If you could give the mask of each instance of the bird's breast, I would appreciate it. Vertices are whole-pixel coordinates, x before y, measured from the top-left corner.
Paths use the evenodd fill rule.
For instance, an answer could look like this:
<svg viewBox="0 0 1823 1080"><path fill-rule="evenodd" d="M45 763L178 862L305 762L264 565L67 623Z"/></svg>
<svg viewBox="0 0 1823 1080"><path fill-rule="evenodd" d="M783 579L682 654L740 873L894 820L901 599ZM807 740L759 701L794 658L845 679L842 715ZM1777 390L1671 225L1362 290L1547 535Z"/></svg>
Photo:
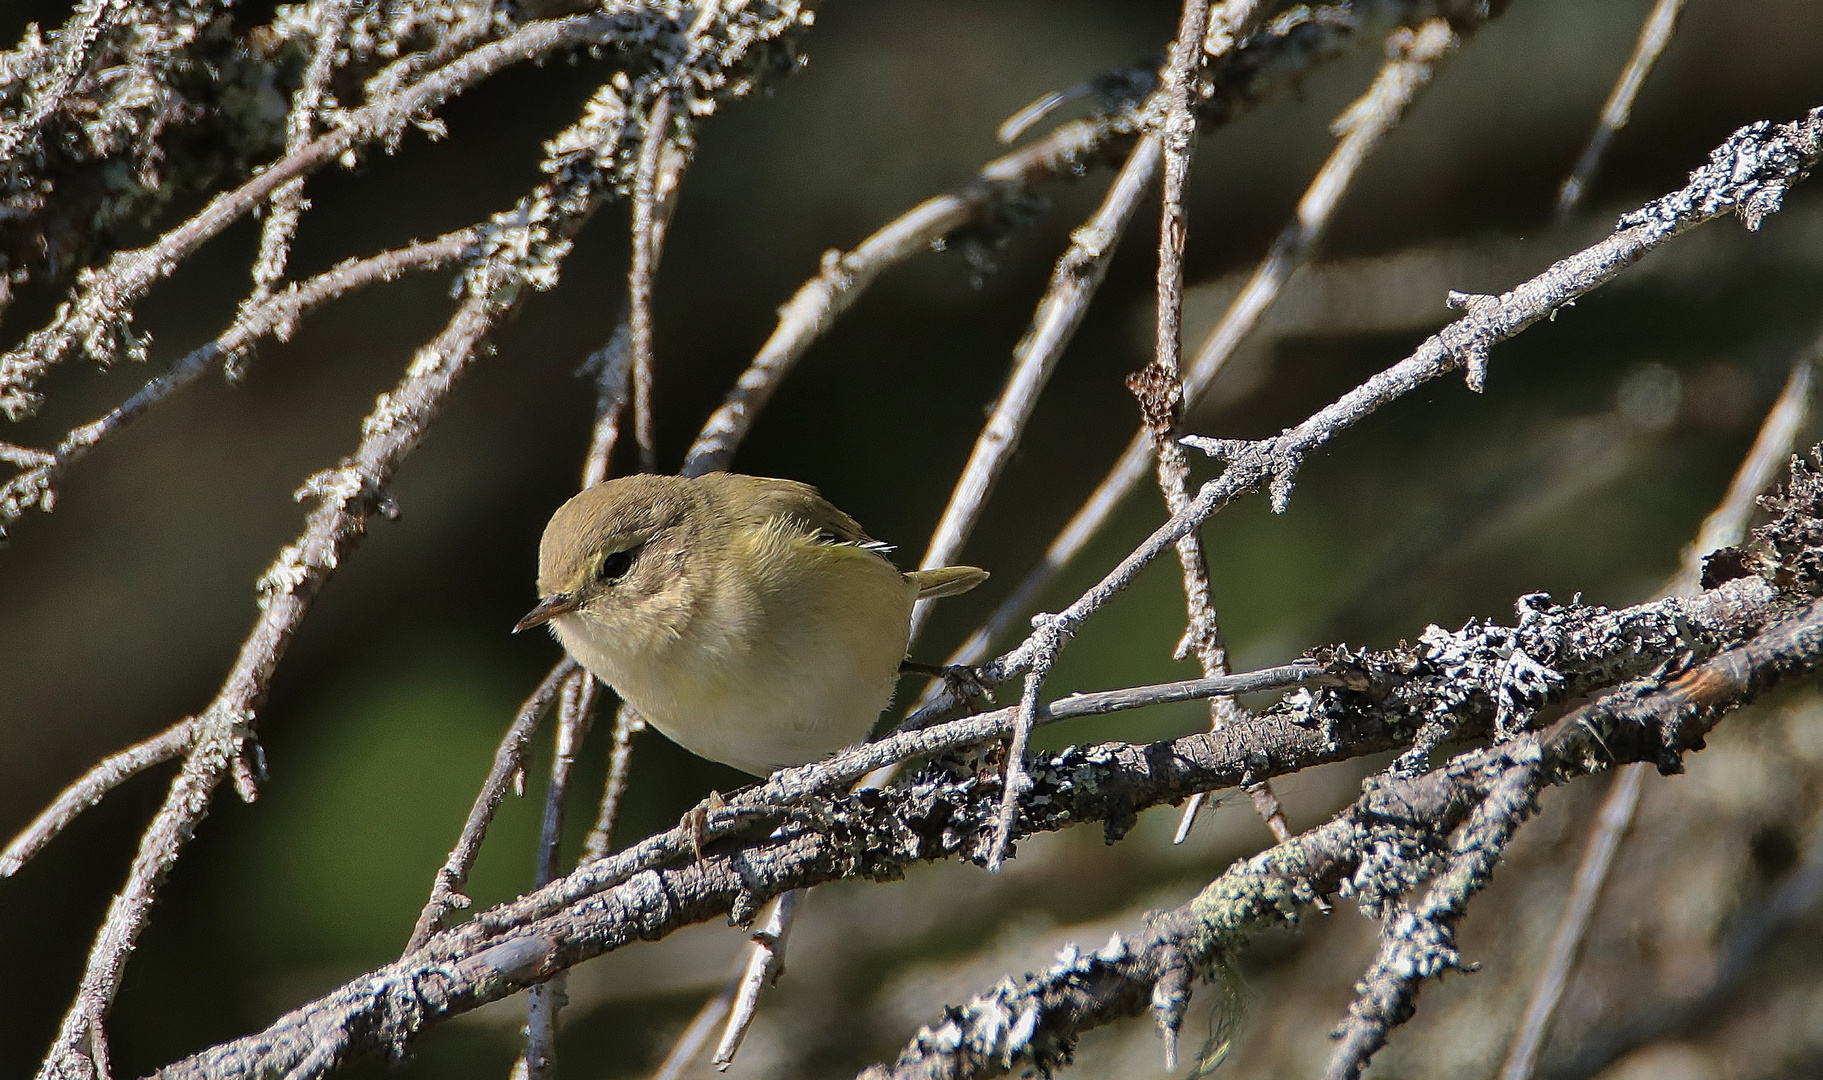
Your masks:
<svg viewBox="0 0 1823 1080"><path fill-rule="evenodd" d="M721 605L706 605L684 624L661 633L612 633L580 611L556 620L557 634L573 656L669 738L699 755L762 777L778 768L812 761L866 738L891 698L905 652L915 587L880 557L850 549L835 573L813 564L792 579L763 581L744 591L717 590Z"/></svg>

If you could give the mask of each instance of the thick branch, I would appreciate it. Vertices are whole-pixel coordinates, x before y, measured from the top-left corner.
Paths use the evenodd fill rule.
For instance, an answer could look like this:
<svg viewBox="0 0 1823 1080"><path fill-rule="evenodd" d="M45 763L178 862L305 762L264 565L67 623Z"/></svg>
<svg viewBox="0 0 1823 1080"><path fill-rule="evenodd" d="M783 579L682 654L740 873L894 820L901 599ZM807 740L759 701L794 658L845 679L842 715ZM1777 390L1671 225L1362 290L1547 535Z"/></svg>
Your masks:
<svg viewBox="0 0 1823 1080"><path fill-rule="evenodd" d="M1116 936L1094 954L1069 946L1048 969L1021 981L1007 980L921 1030L892 1066L865 1070L864 1080L947 1080L997 1076L1033 1066L1045 1074L1065 1062L1077 1037L1096 1026L1165 1006L1181 1010L1193 981L1269 926L1296 919L1300 908L1331 892L1361 895L1368 904L1384 905L1408 887L1410 870L1427 865L1420 852L1398 850L1415 835L1442 838L1466 821L1447 872L1437 879L1426 902L1428 918L1400 924L1413 931L1434 925L1484 884L1506 839L1531 811L1540 785L1637 760L1675 769L1721 716L1775 685L1812 672L1823 662L1823 601L1660 687L1645 679L1565 717L1543 735L1524 735L1510 744L1464 753L1448 766L1422 776L1369 781L1359 801L1325 825L1237 864L1185 906L1152 918L1146 931ZM1381 1021L1409 1002L1417 979L1447 967L1454 952L1447 937L1421 940L1404 933L1389 939L1380 986L1387 995ZM1357 1017L1344 1044L1364 1047L1373 1040L1375 1018ZM1611 743L1624 731L1625 746ZM1613 753L1596 749L1606 740Z"/></svg>
<svg viewBox="0 0 1823 1080"><path fill-rule="evenodd" d="M1000 710L848 750L831 761L784 771L708 815L704 857L693 862L690 832L681 826L577 870L567 878L487 912L430 940L423 949L283 1018L263 1033L173 1065L169 1077L234 1077L298 1068L306 1045L324 1047L321 1069L357 1053L399 1054L424 1027L533 983L602 952L715 917L751 918L767 897L844 877L893 878L915 862L939 858L986 859L1002 790L999 778L935 765L901 788L840 793L842 785L887 761L1004 735L1014 711ZM1130 828L1140 810L1185 797L1403 745L1431 709L1460 712L1465 731L1490 730L1515 630L1474 624L1413 649L1344 656L1259 678L1240 676L1064 698L1046 711L1055 718L1311 680L1346 684L1297 694L1245 726L1144 746L1114 743L1039 756L1028 763L1033 796L1023 801L1016 836L1098 821L1116 838ZM1703 653L1750 637L1786 605L1758 578L1738 580L1697 598L1673 598L1620 611L1586 607L1555 608L1528 632L1558 643L1559 653L1529 639L1519 645L1547 655L1564 676L1564 696L1640 675L1687 649Z"/></svg>

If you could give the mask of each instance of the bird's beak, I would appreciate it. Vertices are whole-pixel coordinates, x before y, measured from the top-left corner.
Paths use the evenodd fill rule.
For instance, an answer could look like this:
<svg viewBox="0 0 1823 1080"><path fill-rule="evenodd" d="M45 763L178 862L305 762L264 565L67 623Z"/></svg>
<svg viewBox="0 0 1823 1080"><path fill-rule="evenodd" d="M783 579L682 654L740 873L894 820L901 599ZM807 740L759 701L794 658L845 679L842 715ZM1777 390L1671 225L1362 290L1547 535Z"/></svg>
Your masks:
<svg viewBox="0 0 1823 1080"><path fill-rule="evenodd" d="M578 599L571 594L559 593L542 599L536 606L515 624L512 632L516 634L528 629L542 625L559 616L574 611L579 605Z"/></svg>

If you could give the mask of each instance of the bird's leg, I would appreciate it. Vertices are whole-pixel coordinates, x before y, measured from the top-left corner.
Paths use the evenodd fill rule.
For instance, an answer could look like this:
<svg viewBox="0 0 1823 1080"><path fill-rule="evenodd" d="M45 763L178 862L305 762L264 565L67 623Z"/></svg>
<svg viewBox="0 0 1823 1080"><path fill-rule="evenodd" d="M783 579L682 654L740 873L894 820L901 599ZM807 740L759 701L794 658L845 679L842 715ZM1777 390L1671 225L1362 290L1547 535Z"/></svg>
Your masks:
<svg viewBox="0 0 1823 1080"><path fill-rule="evenodd" d="M981 680L978 670L969 665L952 665L948 666L924 664L907 659L900 664L901 673L916 674L941 679L949 691L968 705L972 714L993 703L991 692Z"/></svg>

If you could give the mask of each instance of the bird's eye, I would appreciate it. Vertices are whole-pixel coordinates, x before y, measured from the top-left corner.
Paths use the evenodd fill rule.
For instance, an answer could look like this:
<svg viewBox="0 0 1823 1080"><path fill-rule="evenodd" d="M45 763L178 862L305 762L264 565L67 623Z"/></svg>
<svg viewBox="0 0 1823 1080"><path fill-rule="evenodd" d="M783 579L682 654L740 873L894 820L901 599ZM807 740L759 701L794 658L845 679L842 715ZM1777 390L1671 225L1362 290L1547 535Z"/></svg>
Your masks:
<svg viewBox="0 0 1823 1080"><path fill-rule="evenodd" d="M597 575L603 580L611 583L623 578L629 570L637 552L637 548L609 553L602 561Z"/></svg>

